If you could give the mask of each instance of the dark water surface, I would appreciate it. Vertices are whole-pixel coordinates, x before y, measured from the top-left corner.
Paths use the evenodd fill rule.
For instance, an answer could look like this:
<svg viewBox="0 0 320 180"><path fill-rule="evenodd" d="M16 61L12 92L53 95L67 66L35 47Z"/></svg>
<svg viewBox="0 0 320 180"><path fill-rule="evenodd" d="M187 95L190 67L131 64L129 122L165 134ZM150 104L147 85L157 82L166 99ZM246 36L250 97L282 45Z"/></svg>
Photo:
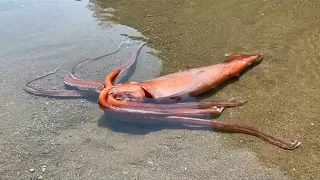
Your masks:
<svg viewBox="0 0 320 180"><path fill-rule="evenodd" d="M284 1L268 0L262 1L178 0L174 1L120 0L64 1L20 0L10 1L0 0L0 147L0 179L24 179L42 176L46 179L214 179L320 179L320 107L320 3L316 1ZM197 131L166 129L142 135L115 132L98 124L104 111L99 109L96 103L82 100L59 100L48 98L39 98L22 92L22 84L27 80L62 65L62 71L38 83L40 87L63 89L63 77L75 63L87 58L96 57L116 47L122 42L131 39L143 40L149 42L149 46L159 50L163 61L148 53L151 49L143 51L132 79L142 81L163 74L175 72L188 66L197 67L223 62L224 54L235 52L262 53L266 56L263 62L246 72L239 79L221 89L206 94L199 99L228 99L233 98L249 100L244 106L225 110L218 121L242 122L250 124L283 138L300 140L303 144L297 150L287 151L268 144L257 138L239 134L217 133L209 131ZM130 56L134 45L128 44L120 52L105 60L94 63L78 74L80 78L102 80L107 73L123 64ZM124 124L121 128L126 128L131 125Z"/></svg>
<svg viewBox="0 0 320 180"><path fill-rule="evenodd" d="M229 143L235 144L235 147L249 147L257 153L265 163L278 166L294 179L320 179L320 140L319 136L320 122L320 22L320 2L315 0L283 1L272 0L258 1L251 0L241 1L198 0L158 1L145 1L141 0L125 1L98 0L92 2L99 7L94 10L95 14L102 22L111 19L103 15L104 9L112 7L117 10L114 14L118 17L117 21L138 29L149 38L149 42L155 47L160 50L164 60L164 74L176 71L186 65L196 67L221 62L225 53L240 52L254 52L266 54L263 62L244 74L239 81L229 85L212 97L210 93L207 98L227 98L234 97L250 101L241 108L231 109L225 112L219 119L224 121L247 122L285 138L298 139L302 142L302 146L294 151L285 151L266 144L257 139L239 135L228 135Z"/></svg>

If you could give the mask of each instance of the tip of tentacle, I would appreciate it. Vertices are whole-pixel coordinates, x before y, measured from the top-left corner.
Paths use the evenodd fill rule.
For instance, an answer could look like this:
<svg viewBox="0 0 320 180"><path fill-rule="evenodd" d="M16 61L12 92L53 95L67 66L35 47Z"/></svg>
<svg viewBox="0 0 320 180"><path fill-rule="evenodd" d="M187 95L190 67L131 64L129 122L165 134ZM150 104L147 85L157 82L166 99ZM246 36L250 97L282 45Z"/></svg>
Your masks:
<svg viewBox="0 0 320 180"><path fill-rule="evenodd" d="M301 142L297 140L293 140L293 141L290 146L285 147L285 149L289 150L293 150L297 148L301 145Z"/></svg>
<svg viewBox="0 0 320 180"><path fill-rule="evenodd" d="M293 145L294 143L293 148L294 149L298 147L302 144L300 141L294 140Z"/></svg>

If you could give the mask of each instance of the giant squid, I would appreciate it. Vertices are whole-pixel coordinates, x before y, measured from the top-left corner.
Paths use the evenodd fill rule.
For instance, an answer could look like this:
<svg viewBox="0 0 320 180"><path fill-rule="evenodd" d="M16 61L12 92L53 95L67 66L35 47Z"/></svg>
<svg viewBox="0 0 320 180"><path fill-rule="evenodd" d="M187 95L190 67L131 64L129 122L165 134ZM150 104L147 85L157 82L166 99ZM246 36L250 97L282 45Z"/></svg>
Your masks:
<svg viewBox="0 0 320 180"><path fill-rule="evenodd" d="M56 72L58 68L53 71L29 81L24 85L23 89L29 93L42 96L57 97L74 97L79 98L88 96L92 94L98 95L98 101L99 107L107 113L120 120L142 123L154 124L176 124L188 126L193 126L210 127L216 130L222 131L242 133L258 137L269 143L288 150L292 150L300 146L301 142L295 140L289 141L283 140L270 134L248 125L237 123L218 122L209 118L217 118L225 108L229 108L244 105L246 101L233 100L225 101L208 101L194 102L188 101L191 97L195 97L213 89L230 79L234 77L239 77L243 71L253 64L262 60L263 54L233 54L226 56L225 62L209 66L189 69L175 73L162 76L157 78L142 82L128 82L120 84L113 84L116 78L132 66L136 62L140 52L147 43L142 43L135 52L130 60L119 68L113 71L106 77L104 82L98 82L91 80L86 80L78 79L75 75L76 71L85 65L91 62L102 58L117 52L123 43L121 43L117 50L96 58L82 61L76 64L65 77L65 84L79 89L75 90L51 90L38 88L30 85L30 83Z"/></svg>

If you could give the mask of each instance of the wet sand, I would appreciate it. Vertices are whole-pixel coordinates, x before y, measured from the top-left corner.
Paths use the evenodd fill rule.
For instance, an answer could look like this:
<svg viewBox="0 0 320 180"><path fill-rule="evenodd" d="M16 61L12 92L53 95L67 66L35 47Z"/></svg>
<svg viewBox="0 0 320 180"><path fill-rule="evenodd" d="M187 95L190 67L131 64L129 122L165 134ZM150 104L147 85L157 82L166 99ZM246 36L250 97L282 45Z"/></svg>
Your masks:
<svg viewBox="0 0 320 180"><path fill-rule="evenodd" d="M88 2L42 2L24 1L9 4L0 1L0 19L4 28L0 30L0 61L0 102L0 179L24 179L40 177L44 179L315 179L319 178L319 111L318 107L319 101L319 35L318 28L319 14L315 3L291 3L286 4L275 1L269 1L262 3L250 2L235 4L230 3L190 1L161 2L123 1L91 1L88 7ZM213 132L209 130L193 130L168 126L144 126L119 122L105 116L94 100L78 99L58 99L38 97L25 93L22 89L22 85L26 80L48 72L61 65L61 72L35 83L40 87L47 88L63 89L63 77L75 63L87 58L95 57L115 48L128 37L137 35L134 29L111 23L110 19L135 28L147 38L149 45L161 51L162 62L144 49L141 55L134 75L130 80L144 80L181 69L186 65L199 66L222 62L224 53L237 52L260 52L266 54L266 60L241 76L240 79L218 91L211 92L202 97L208 99L214 98L227 99L233 97L250 101L245 106L226 110L218 120L249 123L285 138L299 139L304 144L298 150L286 151L266 143L257 138L244 135ZM78 74L80 78L103 80L107 73L123 64L130 56L134 46L128 45L118 53L98 62L93 63ZM110 6L118 11L113 12Z"/></svg>
<svg viewBox="0 0 320 180"><path fill-rule="evenodd" d="M120 22L141 30L149 39L150 43L159 49L162 53L164 62L163 74L175 71L183 66L188 65L194 67L221 62L222 56L227 53L237 52L262 53L266 55L264 61L241 76L239 80L220 89L207 94L203 98L208 99L212 98L227 99L231 97L249 100L247 104L241 107L228 110L218 119L222 121L245 122L287 139L299 139L303 145L297 150L289 152L268 145L255 138L234 134L224 136L228 141L231 148L247 147L257 153L260 160L274 167L278 167L293 179L320 179L319 161L320 157L319 136L319 122L320 112L319 108L320 58L319 49L320 45L319 22L319 3L315 1L245 1L236 3L223 1L175 1L174 3L165 1L154 1L150 2L140 1L132 1L128 3L102 0L97 3L101 11L107 7L113 7L119 10L114 13L119 17ZM107 19L102 17L101 22Z"/></svg>

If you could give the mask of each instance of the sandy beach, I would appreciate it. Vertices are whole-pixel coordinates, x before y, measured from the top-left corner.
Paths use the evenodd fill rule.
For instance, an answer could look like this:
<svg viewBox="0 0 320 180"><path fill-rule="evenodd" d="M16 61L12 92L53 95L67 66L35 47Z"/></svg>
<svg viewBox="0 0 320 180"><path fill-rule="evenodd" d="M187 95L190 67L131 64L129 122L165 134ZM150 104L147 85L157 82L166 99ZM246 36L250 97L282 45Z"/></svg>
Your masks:
<svg viewBox="0 0 320 180"><path fill-rule="evenodd" d="M149 24L144 20L137 22L128 18L128 14L137 19L142 18L132 11L126 11L127 5L121 6L117 3L94 1L31 1L27 0L10 2L0 1L0 18L1 22L0 35L0 162L0 179L126 179L225 179L266 179L315 179L319 176L319 136L319 112L317 108L319 95L319 69L313 67L320 63L318 26L299 35L296 40L300 46L296 46L291 50L299 55L295 61L308 61L299 65L291 62L292 58L283 54L281 50L276 52L264 47L254 48L254 40L247 42L247 47L240 49L225 43L221 43L222 48L210 51L216 55L203 53L204 47L195 46L204 36L199 39L187 38L191 41L175 41L169 37L165 43L161 28L158 36L146 30L148 26L158 28ZM61 66L57 73L34 83L37 87L52 89L65 89L63 78L77 62L89 58L94 58L117 48L122 41L131 42L121 47L118 53L93 63L83 69L76 75L80 78L102 81L108 73L125 63L139 43L139 38L151 42L141 53L130 81L143 81L171 72L178 71L182 64L189 64L193 66L222 62L224 53L238 50L247 51L262 51L267 54L265 62L248 72L236 82L214 96L221 99L234 97L249 100L245 106L225 111L219 121L228 121L253 122L257 126L286 138L299 138L304 145L295 151L286 151L250 136L168 126L151 126L125 123L112 119L99 108L96 99L58 99L35 96L23 91L22 86L27 81ZM113 21L111 6L119 11L119 22ZM245 36L234 36L224 42L240 42ZM265 26L269 22L259 21L262 25L255 21L251 27ZM174 49L180 46L182 50L173 55ZM156 15L140 10L152 18ZM156 57L154 48L160 51L160 55ZM131 8L138 9L139 2ZM285 60L279 60L281 52ZM210 94L202 98L212 98ZM301 51L306 46L311 48ZM184 32L193 31L186 28ZM279 37L278 42L285 41ZM312 58L306 58L313 53ZM264 36L261 41L268 39ZM294 73L288 74L291 69ZM302 163L304 158L309 159ZM153 8L153 3L148 7ZM257 40L257 44L263 44ZM197 62L192 61L197 58Z"/></svg>

